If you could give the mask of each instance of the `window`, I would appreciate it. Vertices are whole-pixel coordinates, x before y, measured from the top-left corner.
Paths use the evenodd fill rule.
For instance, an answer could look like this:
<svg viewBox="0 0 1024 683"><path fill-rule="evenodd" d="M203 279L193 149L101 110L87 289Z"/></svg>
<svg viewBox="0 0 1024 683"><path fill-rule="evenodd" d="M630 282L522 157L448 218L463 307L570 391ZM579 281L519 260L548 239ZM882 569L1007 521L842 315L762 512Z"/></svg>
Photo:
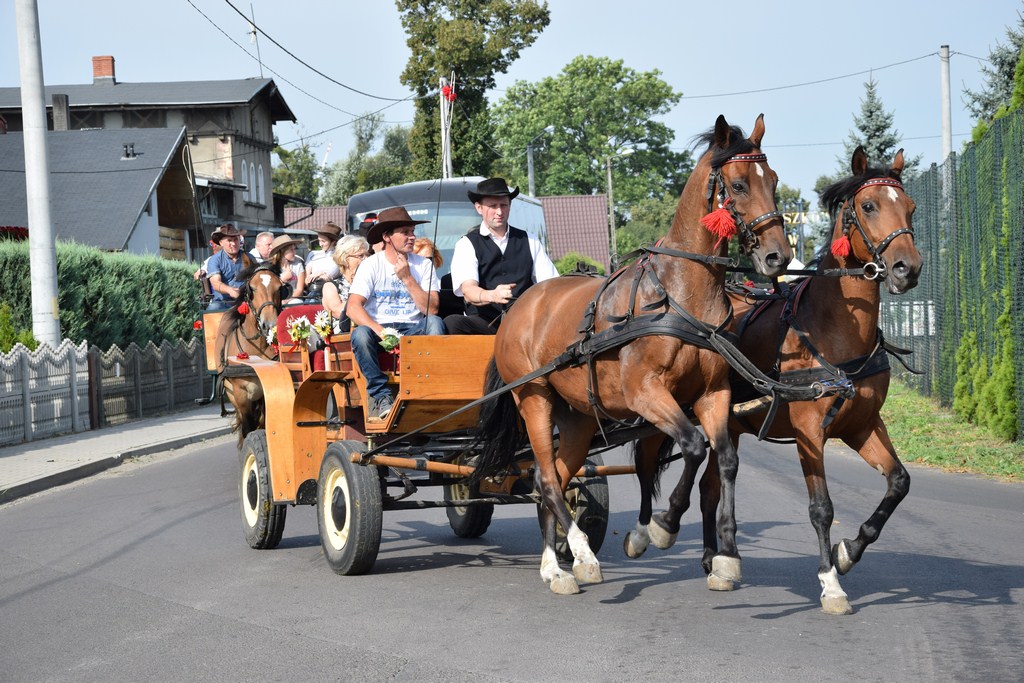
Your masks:
<svg viewBox="0 0 1024 683"><path fill-rule="evenodd" d="M242 184L246 183L248 179L247 167L247 163L244 159L241 162L241 172L240 177ZM242 192L243 201L249 201L249 190L247 186Z"/></svg>
<svg viewBox="0 0 1024 683"><path fill-rule="evenodd" d="M257 184L256 183L256 168L255 164L249 164L249 183L248 183L250 202L256 203L259 201Z"/></svg>
<svg viewBox="0 0 1024 683"><path fill-rule="evenodd" d="M257 194L257 198L256 201L261 204L266 205L267 203L265 197L264 170L261 163L258 169L256 190Z"/></svg>

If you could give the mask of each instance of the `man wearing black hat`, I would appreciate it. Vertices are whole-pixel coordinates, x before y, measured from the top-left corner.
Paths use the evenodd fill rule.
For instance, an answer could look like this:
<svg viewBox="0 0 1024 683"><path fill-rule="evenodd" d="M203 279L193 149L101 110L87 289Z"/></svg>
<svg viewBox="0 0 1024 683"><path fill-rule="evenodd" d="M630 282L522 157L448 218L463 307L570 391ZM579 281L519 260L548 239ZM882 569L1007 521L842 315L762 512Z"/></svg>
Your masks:
<svg viewBox="0 0 1024 683"><path fill-rule="evenodd" d="M555 277L558 273L539 240L532 234L508 225L508 218L512 200L519 194L519 189L510 190L503 178L492 178L480 182L475 190L467 193L482 218L482 223L456 242L451 267L452 282L455 294L464 297L467 315L450 315L445 318L444 323L450 334L495 334L503 312L511 302L533 284Z"/></svg>
<svg viewBox="0 0 1024 683"><path fill-rule="evenodd" d="M414 221L404 207L392 207L378 212L377 220L369 230L366 240L371 244L382 241L385 248L362 261L358 267L349 294L346 311L351 321L356 325L351 334L351 342L354 356L367 381L367 392L372 402L367 413L373 418L386 419L393 405L393 398L387 387L387 379L380 367L378 355L384 328L392 328L402 335L439 335L445 333L443 323L437 315L440 284L431 261L413 253L416 225L429 221Z"/></svg>
<svg viewBox="0 0 1024 683"><path fill-rule="evenodd" d="M242 250L241 245L245 232L230 224L225 224L218 227L212 235L212 240L218 243L221 249L208 260L207 271L214 299L207 310L228 308L239 295L239 289L244 283L237 277L252 261Z"/></svg>

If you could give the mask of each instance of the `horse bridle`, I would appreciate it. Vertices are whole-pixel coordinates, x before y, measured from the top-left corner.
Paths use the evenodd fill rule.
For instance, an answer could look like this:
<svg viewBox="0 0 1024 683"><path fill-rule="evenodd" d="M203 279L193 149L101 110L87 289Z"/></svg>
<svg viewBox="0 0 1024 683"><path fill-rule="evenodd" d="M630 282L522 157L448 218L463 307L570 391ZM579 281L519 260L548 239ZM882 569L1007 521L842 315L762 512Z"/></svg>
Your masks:
<svg viewBox="0 0 1024 683"><path fill-rule="evenodd" d="M243 300L247 305L255 317L258 333L251 337L242 332L242 334L248 341L252 342L259 338L266 340L268 335L273 328L264 321L261 316L262 311L266 306L271 306L276 313L280 314L282 308L272 300L267 301L254 309L252 301L251 288L248 283L257 275L261 273L268 272L280 279L279 275L275 271L273 266L269 264L260 264L254 270L246 283Z"/></svg>
<svg viewBox="0 0 1024 683"><path fill-rule="evenodd" d="M843 234L848 237L851 226L856 228L871 256L872 260L864 265L864 278L871 280L884 279L887 275L887 267L883 258L882 254L896 237L908 233L913 239L913 229L908 227L900 228L892 232L877 244L873 244L859 220L854 200L859 192L871 186L883 186L892 187L904 191L902 183L894 178L876 178L866 181L856 188L843 204Z"/></svg>
<svg viewBox="0 0 1024 683"><path fill-rule="evenodd" d="M760 247L758 238L754 231L756 227L765 222L778 218L784 220L782 213L776 209L755 218L749 222L745 222L736 209L735 202L730 195L722 173L722 167L730 163L743 162L747 163L766 162L766 154L748 154L735 154L725 160L721 165L714 167L709 175L706 196L707 205L709 213L715 208L713 201L717 193L717 202L719 207L727 209L732 217L739 232L741 252L748 253ZM715 192L716 185L719 190Z"/></svg>

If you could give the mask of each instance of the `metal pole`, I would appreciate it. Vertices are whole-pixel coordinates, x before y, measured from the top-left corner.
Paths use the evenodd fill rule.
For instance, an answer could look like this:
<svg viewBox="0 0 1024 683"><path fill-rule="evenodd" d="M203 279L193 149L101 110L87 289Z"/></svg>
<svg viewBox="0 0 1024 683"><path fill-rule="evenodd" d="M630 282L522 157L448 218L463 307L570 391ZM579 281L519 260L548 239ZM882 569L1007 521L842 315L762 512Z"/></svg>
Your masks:
<svg viewBox="0 0 1024 683"><path fill-rule="evenodd" d="M58 307L56 257L50 211L50 191L47 144L47 122L37 2L33 0L16 0L16 18L19 54L25 154L25 174L30 256L30 267L33 334L38 340L56 349L61 339Z"/></svg>
<svg viewBox="0 0 1024 683"><path fill-rule="evenodd" d="M614 210L612 180L612 167L611 163L613 157L609 156L606 160L607 184L608 214L609 236L609 275L616 269L617 253L614 217Z"/></svg>
<svg viewBox="0 0 1024 683"><path fill-rule="evenodd" d="M801 263L806 263L804 256L804 236L805 218L803 212L803 203L802 198L798 198L797 203L797 207L798 211L797 216L798 246L798 258Z"/></svg>
<svg viewBox="0 0 1024 683"><path fill-rule="evenodd" d="M943 151L942 157L944 163L952 151L951 115L950 76L949 45L941 45L940 50L940 75L942 130Z"/></svg>
<svg viewBox="0 0 1024 683"><path fill-rule="evenodd" d="M530 197L535 197L535 187L534 164L533 147L532 142L527 145L528 177L528 187Z"/></svg>

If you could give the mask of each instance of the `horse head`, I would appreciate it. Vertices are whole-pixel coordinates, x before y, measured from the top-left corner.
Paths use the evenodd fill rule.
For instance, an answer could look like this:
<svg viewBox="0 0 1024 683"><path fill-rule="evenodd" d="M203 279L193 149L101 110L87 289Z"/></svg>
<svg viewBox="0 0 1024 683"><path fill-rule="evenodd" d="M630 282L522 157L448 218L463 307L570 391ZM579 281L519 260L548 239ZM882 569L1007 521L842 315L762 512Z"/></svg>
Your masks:
<svg viewBox="0 0 1024 683"><path fill-rule="evenodd" d="M267 336L275 329L282 304L282 291L283 285L278 267L267 262L252 265L239 276L245 283L240 289L239 296L241 301L235 309L241 325L254 328L246 332L246 337L259 346L268 347ZM255 339L258 332L259 339Z"/></svg>
<svg viewBox="0 0 1024 683"><path fill-rule="evenodd" d="M756 270L767 277L774 277L784 272L792 257L792 251L785 234L783 217L776 205L775 194L778 178L760 147L765 130L762 113L756 120L752 134L746 139L738 127L729 125L724 116L719 115L713 130L697 138L708 143L708 152L700 159L699 168L707 159L706 216L700 220L706 228L720 238L728 238L737 233L739 237L741 251L749 255Z"/></svg>
<svg viewBox="0 0 1024 683"><path fill-rule="evenodd" d="M823 202L835 219L831 253L843 266L855 262L863 263L864 277L874 280L884 280L891 294L902 294L917 285L923 260L913 241L912 217L916 204L905 192L901 180L904 164L903 149L898 151L889 169L868 167L867 155L859 145L851 158L852 176L827 187L821 194Z"/></svg>

